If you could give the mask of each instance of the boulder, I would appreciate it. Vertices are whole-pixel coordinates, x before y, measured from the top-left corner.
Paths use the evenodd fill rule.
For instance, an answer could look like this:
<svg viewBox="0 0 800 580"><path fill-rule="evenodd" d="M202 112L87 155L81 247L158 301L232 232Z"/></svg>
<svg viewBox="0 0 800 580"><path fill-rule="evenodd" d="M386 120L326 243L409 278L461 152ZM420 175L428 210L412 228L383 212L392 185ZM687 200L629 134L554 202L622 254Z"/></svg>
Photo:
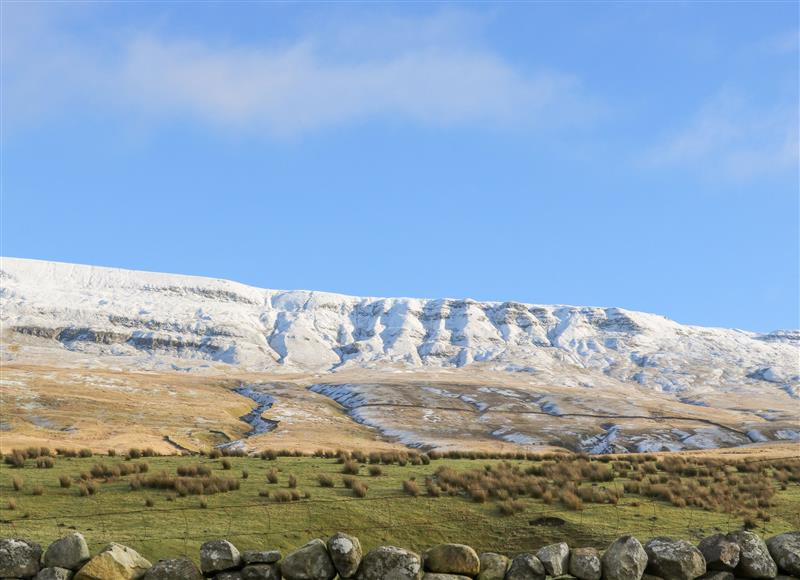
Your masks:
<svg viewBox="0 0 800 580"><path fill-rule="evenodd" d="M142 578L152 564L131 548L117 543L110 543L79 570L75 576L75 580L133 580Z"/></svg>
<svg viewBox="0 0 800 580"><path fill-rule="evenodd" d="M144 580L202 580L202 574L195 564L187 558L178 558L176 559L162 559L155 563L144 575Z"/></svg>
<svg viewBox="0 0 800 580"><path fill-rule="evenodd" d="M686 540L675 540L664 537L652 538L644 547L648 559L646 571L650 574L672 580L693 580L703 575L706 571L706 566L704 558L700 550Z"/></svg>
<svg viewBox="0 0 800 580"><path fill-rule="evenodd" d="M225 540L220 539L206 542L200 547L200 564L201 570L204 575L210 575L217 572L221 572L238 568L241 564L241 556L237 548L231 543Z"/></svg>
<svg viewBox="0 0 800 580"><path fill-rule="evenodd" d="M56 567L48 567L46 568L42 568L36 576L34 580L71 580L74 574L72 570L66 568Z"/></svg>
<svg viewBox="0 0 800 580"><path fill-rule="evenodd" d="M83 535L77 532L73 532L50 544L44 554L44 565L47 567L56 567L65 568L71 570L77 570L86 562L90 559L91 555L86 541Z"/></svg>
<svg viewBox="0 0 800 580"><path fill-rule="evenodd" d="M268 551L245 551L241 553L242 561L245 565L254 564L273 564L279 561L282 556L280 551L274 550L270 550Z"/></svg>
<svg viewBox="0 0 800 580"><path fill-rule="evenodd" d="M461 544L439 544L426 551L423 558L425 570L429 572L445 574L450 574L470 576L476 576L480 570L480 561L478 556L474 549L469 546Z"/></svg>
<svg viewBox="0 0 800 580"><path fill-rule="evenodd" d="M286 556L281 564L282 576L288 580L331 580L336 576L337 572L333 562L327 550L325 542L319 539L314 539Z"/></svg>
<svg viewBox="0 0 800 580"><path fill-rule="evenodd" d="M260 563L245 566L241 571L241 576L242 580L281 580L280 566L276 564L268 564Z"/></svg>
<svg viewBox="0 0 800 580"><path fill-rule="evenodd" d="M546 576L546 572L544 567L537 557L531 554L520 554L512 560L505 578L508 580L544 580Z"/></svg>
<svg viewBox="0 0 800 580"><path fill-rule="evenodd" d="M769 538L766 542L769 552L776 563L780 571L795 576L800 576L800 532L788 532Z"/></svg>
<svg viewBox="0 0 800 580"><path fill-rule="evenodd" d="M426 572L423 577L423 580L472 580L472 578L468 576L453 574L438 573Z"/></svg>
<svg viewBox="0 0 800 580"><path fill-rule="evenodd" d="M741 551L738 543L728 534L718 533L703 539L698 545L698 548L702 554L706 562L707 569L711 571L724 571L731 572L738 566Z"/></svg>
<svg viewBox="0 0 800 580"><path fill-rule="evenodd" d="M569 573L580 580L599 580L602 576L602 565L599 553L595 548L586 547L588 548L575 548L570 551Z"/></svg>
<svg viewBox="0 0 800 580"><path fill-rule="evenodd" d="M744 530L730 533L730 537L740 546L740 557L739 562L734 572L737 577L757 579L772 579L776 577L778 570L765 543L757 534Z"/></svg>
<svg viewBox="0 0 800 580"><path fill-rule="evenodd" d="M702 580L735 580L733 573L728 571L710 571L699 578Z"/></svg>
<svg viewBox="0 0 800 580"><path fill-rule="evenodd" d="M567 543L560 543L546 546L537 551L536 556L542 563L548 575L553 576L560 576L568 573L570 550Z"/></svg>
<svg viewBox="0 0 800 580"><path fill-rule="evenodd" d="M480 580L504 580L510 560L505 556L498 553L481 553L479 557L480 563L480 571L477 577Z"/></svg>
<svg viewBox="0 0 800 580"><path fill-rule="evenodd" d="M422 576L422 563L419 555L404 549L392 546L380 546L367 553L364 557L356 577L360 580L420 580Z"/></svg>
<svg viewBox="0 0 800 580"><path fill-rule="evenodd" d="M603 578L609 580L640 580L647 566L647 554L639 541L631 536L623 536L612 543L601 558Z"/></svg>
<svg viewBox="0 0 800 580"><path fill-rule="evenodd" d="M356 537L340 532L328 539L327 544L328 552L340 577L345 579L353 577L356 573L362 560L363 554L362 548L360 542Z"/></svg>
<svg viewBox="0 0 800 580"><path fill-rule="evenodd" d="M7 539L0 539L0 577L4 578L25 577L33 577L40 571L40 561L42 552L41 547L37 544L26 540L9 538Z"/></svg>
<svg viewBox="0 0 800 580"><path fill-rule="evenodd" d="M243 580L241 572L237 570L228 570L230 571L221 572L213 576L214 580Z"/></svg>

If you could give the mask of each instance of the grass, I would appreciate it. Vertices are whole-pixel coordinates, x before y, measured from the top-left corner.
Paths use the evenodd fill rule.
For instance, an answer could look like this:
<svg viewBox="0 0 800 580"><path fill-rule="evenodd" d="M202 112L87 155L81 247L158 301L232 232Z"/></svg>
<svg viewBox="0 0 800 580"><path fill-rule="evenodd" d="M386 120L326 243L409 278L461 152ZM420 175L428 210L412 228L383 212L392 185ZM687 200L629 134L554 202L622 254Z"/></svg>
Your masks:
<svg viewBox="0 0 800 580"><path fill-rule="evenodd" d="M339 530L356 534L367 549L385 543L420 550L443 541L466 543L480 550L513 554L558 541L602 547L623 533L631 533L644 539L663 534L695 540L719 530L740 529L746 517L764 536L800 528L800 485L789 470L767 468L769 478L756 479L758 473L730 464L704 472L691 463L673 463L632 457L619 461L596 460L564 465L549 460L435 459L429 463L385 463L380 456L359 457L362 476L346 474L337 458L281 457L266 461L257 458L228 457L231 468L226 470L218 457L147 457L148 468L116 468L144 462L96 456L90 457L54 457L53 466L37 470L35 459L27 459L21 469L5 463L0 469L0 537L24 537L46 544L73 529L83 532L95 550L111 540L132 546L151 560L184 554L196 560L201 542L215 538L228 538L241 549L270 548L288 551L315 537L325 537ZM757 496L749 513L725 513L726 504L709 504L731 494L720 486L729 481L736 489L771 496L763 501ZM193 485L200 493L176 494L178 485ZM367 475L369 465L380 465L381 477ZM248 478L234 477L247 470ZM696 495L680 498L675 492Z"/></svg>

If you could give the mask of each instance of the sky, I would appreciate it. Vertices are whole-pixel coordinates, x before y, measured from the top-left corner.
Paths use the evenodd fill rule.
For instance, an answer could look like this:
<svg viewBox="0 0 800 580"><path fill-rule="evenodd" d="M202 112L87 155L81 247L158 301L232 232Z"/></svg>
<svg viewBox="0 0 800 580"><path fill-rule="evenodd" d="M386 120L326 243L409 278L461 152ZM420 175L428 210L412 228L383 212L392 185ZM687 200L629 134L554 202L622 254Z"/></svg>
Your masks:
<svg viewBox="0 0 800 580"><path fill-rule="evenodd" d="M2 199L0 255L216 277L274 289L310 289L371 296L445 297L619 307L658 313L683 323L763 331L800 327L800 222L798 162L798 6L797 2L531 3L161 3L3 2L2 7Z"/></svg>

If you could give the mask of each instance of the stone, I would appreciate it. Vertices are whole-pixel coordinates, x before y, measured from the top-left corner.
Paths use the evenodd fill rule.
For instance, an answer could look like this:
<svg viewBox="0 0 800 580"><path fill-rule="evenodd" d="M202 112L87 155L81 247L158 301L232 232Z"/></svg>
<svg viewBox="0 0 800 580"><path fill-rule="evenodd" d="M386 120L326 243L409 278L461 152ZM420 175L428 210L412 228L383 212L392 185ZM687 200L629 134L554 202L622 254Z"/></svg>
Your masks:
<svg viewBox="0 0 800 580"><path fill-rule="evenodd" d="M546 546L537 551L536 556L542 563L548 575L553 576L558 576L568 573L570 550L567 543L560 543Z"/></svg>
<svg viewBox="0 0 800 580"><path fill-rule="evenodd" d="M603 578L607 580L640 580L647 566L647 554L639 541L631 536L623 536L611 544L601 558Z"/></svg>
<svg viewBox="0 0 800 580"><path fill-rule="evenodd" d="M728 571L709 571L699 578L702 580L735 580L733 573Z"/></svg>
<svg viewBox="0 0 800 580"><path fill-rule="evenodd" d="M362 559L363 553L360 541L356 537L340 532L328 539L327 544L328 552L341 578L351 578L356 574Z"/></svg>
<svg viewBox="0 0 800 580"><path fill-rule="evenodd" d="M703 539L698 545L698 548L702 554L706 562L707 569L711 571L725 571L732 572L738 564L741 550L738 543L728 534L718 533Z"/></svg>
<svg viewBox="0 0 800 580"><path fill-rule="evenodd" d="M23 577L33 577L39 572L42 551L40 546L36 543L21 539L0 539L0 577L6 578Z"/></svg>
<svg viewBox="0 0 800 580"><path fill-rule="evenodd" d="M739 562L734 572L737 577L757 579L772 579L776 577L778 572L777 565L772 558L765 542L755 533L744 530L730 533L730 537L740 546L740 557Z"/></svg>
<svg viewBox="0 0 800 580"><path fill-rule="evenodd" d="M423 558L425 570L429 572L445 574L450 574L470 576L476 576L480 571L480 561L478 556L474 549L469 546L462 544L439 544L427 550L424 554Z"/></svg>
<svg viewBox="0 0 800 580"><path fill-rule="evenodd" d="M187 558L178 558L176 559L162 559L155 563L144 575L144 580L202 580L202 574L195 564Z"/></svg>
<svg viewBox="0 0 800 580"><path fill-rule="evenodd" d="M200 564L201 570L204 575L209 575L217 572L221 572L238 568L241 564L241 556L237 548L231 543L225 540L220 539L206 542L200 547Z"/></svg>
<svg viewBox="0 0 800 580"><path fill-rule="evenodd" d="M48 567L46 568L42 568L36 576L34 580L71 580L74 574L72 570L66 568L56 567Z"/></svg>
<svg viewBox="0 0 800 580"><path fill-rule="evenodd" d="M325 542L319 539L314 539L298 549L288 554L284 559L281 565L281 574L288 580L331 580L336 576L337 572L332 560L327 550Z"/></svg>
<svg viewBox="0 0 800 580"><path fill-rule="evenodd" d="M281 580L280 566L277 564L268 564L260 563L245 566L241 571L242 580Z"/></svg>
<svg viewBox="0 0 800 580"><path fill-rule="evenodd" d="M795 576L800 576L800 532L788 532L771 537L766 542L769 552L776 563L780 571Z"/></svg>
<svg viewBox="0 0 800 580"><path fill-rule="evenodd" d="M478 580L504 580L510 562L509 558L503 555L489 552L480 554L479 558L480 562L480 572L477 576Z"/></svg>
<svg viewBox="0 0 800 580"><path fill-rule="evenodd" d="M649 574L673 580L693 580L703 575L706 571L706 565L705 560L700 550L686 540L675 540L665 537L657 537L647 542L644 547L648 560L646 569Z"/></svg>
<svg viewBox="0 0 800 580"><path fill-rule="evenodd" d="M86 541L83 535L77 532L73 532L50 544L44 554L44 565L47 567L56 567L65 568L71 570L77 570L90 559L91 555Z"/></svg>
<svg viewBox="0 0 800 580"><path fill-rule="evenodd" d="M570 551L569 573L580 580L599 580L602 576L602 565L599 553L595 548L585 547L587 548L575 548Z"/></svg>
<svg viewBox="0 0 800 580"><path fill-rule="evenodd" d="M237 570L228 570L230 571L221 572L213 576L214 580L242 580L243 578L241 572Z"/></svg>
<svg viewBox="0 0 800 580"><path fill-rule="evenodd" d="M453 574L438 573L426 572L423 577L423 580L472 580L472 578L468 576Z"/></svg>
<svg viewBox="0 0 800 580"><path fill-rule="evenodd" d="M282 556L280 551L274 550L270 550L268 551L245 551L241 553L242 561L245 565L252 564L273 564L279 561Z"/></svg>
<svg viewBox="0 0 800 580"><path fill-rule="evenodd" d="M422 564L420 556L413 552L395 546L380 546L367 553L364 557L356 577L360 580L420 580L422 576Z"/></svg>
<svg viewBox="0 0 800 580"><path fill-rule="evenodd" d="M117 543L110 543L79 570L75 576L75 580L133 580L142 578L152 564L131 548Z"/></svg>
<svg viewBox="0 0 800 580"><path fill-rule="evenodd" d="M535 555L529 554L520 554L513 558L506 576L506 580L544 580L546 576L546 572L544 566Z"/></svg>

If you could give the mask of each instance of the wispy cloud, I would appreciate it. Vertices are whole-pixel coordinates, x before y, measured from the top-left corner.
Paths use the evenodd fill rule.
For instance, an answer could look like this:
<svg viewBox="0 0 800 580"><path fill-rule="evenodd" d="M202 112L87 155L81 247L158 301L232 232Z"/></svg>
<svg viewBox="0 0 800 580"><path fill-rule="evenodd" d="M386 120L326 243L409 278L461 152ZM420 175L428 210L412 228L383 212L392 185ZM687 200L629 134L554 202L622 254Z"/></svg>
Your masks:
<svg viewBox="0 0 800 580"><path fill-rule="evenodd" d="M58 30L38 32L4 57L4 68L9 72L4 88L8 110L33 117L71 107L101 107L160 121L191 119L231 130L293 136L326 127L373 118L388 117L429 125L486 124L506 126L567 122L586 111L578 79L565 72L522 70L474 40L474 34L461 34L463 19L438 16L430 22L419 21L419 30L433 29L437 34L419 34L416 44L391 42L394 26L408 27L408 23L384 22L387 43L381 49L357 54L351 49L358 29L326 37L324 43L312 33L277 48L248 45L215 45L200 39L177 38L161 34L134 34L98 47ZM36 44L44 33L60 40L44 49Z"/></svg>
<svg viewBox="0 0 800 580"><path fill-rule="evenodd" d="M642 159L644 165L653 168L684 168L711 178L729 181L749 181L756 178L796 171L800 149L798 142L798 113L796 105L778 104L771 107L756 106L743 97L724 92L709 99L685 126L670 134L646 152Z"/></svg>

